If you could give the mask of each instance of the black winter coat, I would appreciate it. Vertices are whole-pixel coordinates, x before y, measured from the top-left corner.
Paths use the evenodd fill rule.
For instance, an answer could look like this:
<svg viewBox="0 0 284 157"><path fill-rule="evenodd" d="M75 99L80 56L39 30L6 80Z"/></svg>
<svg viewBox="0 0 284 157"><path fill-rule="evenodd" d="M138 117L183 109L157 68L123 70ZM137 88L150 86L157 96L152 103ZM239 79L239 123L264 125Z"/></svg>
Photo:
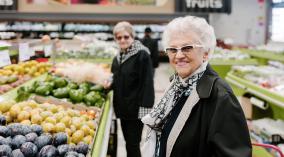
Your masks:
<svg viewBox="0 0 284 157"><path fill-rule="evenodd" d="M180 133L173 132L173 135L178 134L177 138L173 145L170 155L172 157L252 157L252 148L249 133L247 126L245 117L238 101L234 95L230 87L212 70L210 66L207 66L207 69L199 81L196 88L197 93L200 99L193 108ZM169 146L169 137L167 143Z"/></svg>
<svg viewBox="0 0 284 157"><path fill-rule="evenodd" d="M145 50L139 50L141 51L132 56L120 65L116 57L113 60L111 70L113 74L113 81L112 88L114 92L113 101L114 109L117 117L123 119L137 119L138 117L139 107L146 107L151 108L154 103L154 90L152 68L150 56Z"/></svg>
<svg viewBox="0 0 284 157"><path fill-rule="evenodd" d="M151 54L150 57L151 55L151 57L153 68L157 68L159 64L159 57L158 42L157 40L150 38L152 37L146 36L141 40L141 43L148 48Z"/></svg>

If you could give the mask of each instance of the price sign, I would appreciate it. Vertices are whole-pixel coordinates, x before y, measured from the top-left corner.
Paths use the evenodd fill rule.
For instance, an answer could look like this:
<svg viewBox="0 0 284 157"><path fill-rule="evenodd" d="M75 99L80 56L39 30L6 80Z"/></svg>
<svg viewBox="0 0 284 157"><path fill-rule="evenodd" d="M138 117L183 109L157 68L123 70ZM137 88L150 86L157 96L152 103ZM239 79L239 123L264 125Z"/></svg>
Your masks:
<svg viewBox="0 0 284 157"><path fill-rule="evenodd" d="M9 55L9 51L7 50L1 50L0 53L0 67L7 66L5 65L10 65L11 63L10 56Z"/></svg>
<svg viewBox="0 0 284 157"><path fill-rule="evenodd" d="M47 57L51 55L53 50L53 45L46 45L44 48L45 57Z"/></svg>
<svg viewBox="0 0 284 157"><path fill-rule="evenodd" d="M29 45L28 43L20 43L19 46L19 61L24 61L29 60L31 55Z"/></svg>

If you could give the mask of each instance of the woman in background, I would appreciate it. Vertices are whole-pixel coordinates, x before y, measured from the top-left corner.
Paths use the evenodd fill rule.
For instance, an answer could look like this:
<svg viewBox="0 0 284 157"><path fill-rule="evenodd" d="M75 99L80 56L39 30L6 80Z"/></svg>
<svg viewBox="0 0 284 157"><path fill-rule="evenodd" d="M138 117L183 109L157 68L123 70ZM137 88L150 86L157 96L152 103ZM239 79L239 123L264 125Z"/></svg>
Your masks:
<svg viewBox="0 0 284 157"><path fill-rule="evenodd" d="M140 143L143 126L143 124L140 119L149 112L153 105L154 101L154 89L153 82L152 65L149 50L138 41L134 39L135 35L133 27L130 23L126 22L120 22L114 27L113 32L115 40L120 48L120 52L113 60L111 70L113 74L113 83L111 86L114 92L113 103L116 116L121 119L121 126L126 143L127 157L141 157L140 147Z"/></svg>

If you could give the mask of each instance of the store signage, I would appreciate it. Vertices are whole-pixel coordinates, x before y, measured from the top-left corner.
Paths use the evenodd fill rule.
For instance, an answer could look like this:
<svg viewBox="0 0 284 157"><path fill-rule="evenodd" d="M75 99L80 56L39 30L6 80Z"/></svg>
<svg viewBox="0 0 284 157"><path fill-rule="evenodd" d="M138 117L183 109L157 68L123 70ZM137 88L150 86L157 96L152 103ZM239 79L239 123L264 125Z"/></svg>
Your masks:
<svg viewBox="0 0 284 157"><path fill-rule="evenodd" d="M47 57L51 55L53 50L53 45L45 45L44 48L45 57Z"/></svg>
<svg viewBox="0 0 284 157"><path fill-rule="evenodd" d="M11 63L10 56L9 55L9 51L7 50L0 50L0 67L7 66L5 65L10 65Z"/></svg>
<svg viewBox="0 0 284 157"><path fill-rule="evenodd" d="M28 43L20 43L19 46L19 61L24 61L29 60L31 55L29 45Z"/></svg>
<svg viewBox="0 0 284 157"><path fill-rule="evenodd" d="M10 10L17 10L17 0L0 0L0 13L1 11Z"/></svg>
<svg viewBox="0 0 284 157"><path fill-rule="evenodd" d="M188 12L205 13L230 13L231 11L231 0L177 0L176 3L176 11L179 12Z"/></svg>

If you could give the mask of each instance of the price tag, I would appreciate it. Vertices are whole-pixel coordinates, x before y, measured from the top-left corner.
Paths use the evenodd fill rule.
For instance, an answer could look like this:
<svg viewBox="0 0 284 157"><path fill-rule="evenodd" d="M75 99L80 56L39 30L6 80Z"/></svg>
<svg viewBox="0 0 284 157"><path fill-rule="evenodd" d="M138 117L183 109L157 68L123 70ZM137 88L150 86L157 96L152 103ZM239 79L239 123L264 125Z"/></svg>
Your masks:
<svg viewBox="0 0 284 157"><path fill-rule="evenodd" d="M29 45L28 43L20 43L19 46L19 61L24 61L29 60L31 55Z"/></svg>
<svg viewBox="0 0 284 157"><path fill-rule="evenodd" d="M7 50L1 50L0 53L0 67L7 66L5 65L10 65L11 63L10 56L9 55L9 51Z"/></svg>
<svg viewBox="0 0 284 157"><path fill-rule="evenodd" d="M44 48L45 57L47 57L51 55L52 54L53 46L54 45L46 45Z"/></svg>

